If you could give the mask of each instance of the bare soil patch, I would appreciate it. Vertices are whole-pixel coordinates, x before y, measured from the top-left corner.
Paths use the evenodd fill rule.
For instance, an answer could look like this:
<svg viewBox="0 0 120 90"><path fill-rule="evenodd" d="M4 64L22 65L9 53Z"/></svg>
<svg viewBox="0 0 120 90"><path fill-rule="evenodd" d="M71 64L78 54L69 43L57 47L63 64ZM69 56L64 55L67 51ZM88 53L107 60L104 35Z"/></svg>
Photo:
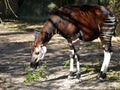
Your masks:
<svg viewBox="0 0 120 90"><path fill-rule="evenodd" d="M99 82L96 78L98 72L94 72L94 69L89 71L87 71L82 74L81 81L80 83L76 84L75 83L74 79L72 80L67 80L67 76L69 72L69 69L65 69L63 66L64 61L70 60L69 59L69 51L68 53L69 48L67 43L65 39L58 35L55 35L52 39L48 44L47 47L48 47L48 51L45 57L45 61L47 62L48 70L47 69L48 74L47 78L42 80L40 80L27 84L24 83L25 74L26 74L24 70L26 63L28 66L31 56L31 47L32 43L34 40L34 36L33 31L32 29L36 28L40 28L42 27L38 24L28 24L24 23L20 24L18 23L10 23L0 24L0 90L51 90L76 90L93 89L97 89L95 90L102 89L100 90L107 89L120 89L120 83L119 79L108 80L104 82ZM101 48L101 46L97 39L96 41L85 43L87 42L81 42L80 50L81 56L81 65L84 66L88 65L88 67L93 68L97 68L99 69L98 63L103 61L103 52ZM113 74L119 74L120 76L120 38L118 37L117 37L113 39L113 54L112 59L109 66L109 71L110 69Z"/></svg>

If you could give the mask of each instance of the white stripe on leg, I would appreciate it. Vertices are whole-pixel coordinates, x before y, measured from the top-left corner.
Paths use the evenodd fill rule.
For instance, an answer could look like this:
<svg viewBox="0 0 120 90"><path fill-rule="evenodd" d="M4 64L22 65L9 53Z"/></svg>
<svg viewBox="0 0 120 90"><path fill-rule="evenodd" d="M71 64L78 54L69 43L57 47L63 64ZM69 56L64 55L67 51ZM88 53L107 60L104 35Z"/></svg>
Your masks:
<svg viewBox="0 0 120 90"><path fill-rule="evenodd" d="M70 50L70 54L72 55L70 58L70 72L73 72L74 70L74 57L73 59L74 54L74 50Z"/></svg>
<svg viewBox="0 0 120 90"><path fill-rule="evenodd" d="M73 74L74 68L74 50L70 50L70 72L68 76L68 80L69 79L73 78L74 72Z"/></svg>
<svg viewBox="0 0 120 90"><path fill-rule="evenodd" d="M74 68L74 59L72 57L70 60L70 72L73 72Z"/></svg>
<svg viewBox="0 0 120 90"><path fill-rule="evenodd" d="M104 51L104 59L101 70L104 74L105 72L106 74L108 67L111 57L111 52L108 52Z"/></svg>
<svg viewBox="0 0 120 90"><path fill-rule="evenodd" d="M78 58L77 54L76 56L75 54L76 64L76 72L77 70L76 75L76 79L75 83L79 83L80 80L79 80L81 72L80 74L80 64Z"/></svg>
<svg viewBox="0 0 120 90"><path fill-rule="evenodd" d="M77 55L75 56L76 60L76 63L77 67L76 65L77 73L80 73L80 64L78 60Z"/></svg>

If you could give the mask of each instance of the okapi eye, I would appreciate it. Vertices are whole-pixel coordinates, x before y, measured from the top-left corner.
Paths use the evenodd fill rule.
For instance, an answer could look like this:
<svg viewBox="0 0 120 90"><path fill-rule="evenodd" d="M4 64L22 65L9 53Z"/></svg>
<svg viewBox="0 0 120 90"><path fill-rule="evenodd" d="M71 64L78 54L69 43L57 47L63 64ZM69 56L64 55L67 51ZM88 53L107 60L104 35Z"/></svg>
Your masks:
<svg viewBox="0 0 120 90"><path fill-rule="evenodd" d="M38 53L40 52L35 52L36 55L40 54Z"/></svg>

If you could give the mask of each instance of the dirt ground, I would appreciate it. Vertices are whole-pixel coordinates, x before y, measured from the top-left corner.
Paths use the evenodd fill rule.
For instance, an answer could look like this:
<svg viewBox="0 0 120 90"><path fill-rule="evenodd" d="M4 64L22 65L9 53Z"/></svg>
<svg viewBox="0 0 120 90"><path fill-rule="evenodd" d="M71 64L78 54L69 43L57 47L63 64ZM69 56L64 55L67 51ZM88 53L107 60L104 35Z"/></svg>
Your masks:
<svg viewBox="0 0 120 90"><path fill-rule="evenodd" d="M0 24L0 90L82 90L87 89L91 90L95 89L96 90L110 89L117 90L115 89L120 89L120 83L119 79L108 80L104 82L101 82L95 78L98 74L97 72L89 71L82 74L80 83L76 84L74 79L72 80L67 80L67 76L69 72L69 69L65 69L63 66L64 61L70 60L69 59L69 54L68 52L69 48L67 43L65 39L58 35L55 35L52 39L48 44L47 47L48 47L48 51L45 57L45 61L47 62L47 68L48 66L47 72L48 74L46 79L40 80L30 83L26 84L24 83L25 75L25 65L28 65L30 61L31 57L31 47L32 43L34 40L33 28L40 28L41 26L34 24L20 24L9 22L10 23ZM96 40L93 42L88 42L90 43L82 42L81 43L80 49L81 57L81 65L83 66L88 65L91 67L97 68L97 66L93 65L103 60L103 52L101 48L101 44ZM113 40L113 53L114 51L109 67L116 75L117 72L120 76L120 38L116 36Z"/></svg>

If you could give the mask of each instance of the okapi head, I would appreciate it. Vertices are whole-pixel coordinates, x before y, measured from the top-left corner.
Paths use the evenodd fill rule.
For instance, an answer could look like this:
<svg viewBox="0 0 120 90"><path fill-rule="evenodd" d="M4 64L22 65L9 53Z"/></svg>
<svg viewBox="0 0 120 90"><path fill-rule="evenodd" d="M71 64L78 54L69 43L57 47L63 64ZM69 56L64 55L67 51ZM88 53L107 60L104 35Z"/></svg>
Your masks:
<svg viewBox="0 0 120 90"><path fill-rule="evenodd" d="M42 61L44 57L46 52L47 52L47 50L46 46L43 46L43 45L39 43L40 44L37 43L40 32L37 30L35 30L35 41L34 45L32 49L32 57L30 65L31 69L31 70L35 70L39 64L39 62L41 59Z"/></svg>
<svg viewBox="0 0 120 90"><path fill-rule="evenodd" d="M57 17L58 16L51 16L51 18L46 21L43 27L39 32L39 30L35 30L35 40L34 45L32 49L32 57L31 61L30 66L33 70L37 68L37 67L40 63L39 62L41 59L42 61L47 51L47 49L45 45L51 38L56 32L55 31L56 29L54 25L53 24L53 23L57 23L59 21Z"/></svg>

